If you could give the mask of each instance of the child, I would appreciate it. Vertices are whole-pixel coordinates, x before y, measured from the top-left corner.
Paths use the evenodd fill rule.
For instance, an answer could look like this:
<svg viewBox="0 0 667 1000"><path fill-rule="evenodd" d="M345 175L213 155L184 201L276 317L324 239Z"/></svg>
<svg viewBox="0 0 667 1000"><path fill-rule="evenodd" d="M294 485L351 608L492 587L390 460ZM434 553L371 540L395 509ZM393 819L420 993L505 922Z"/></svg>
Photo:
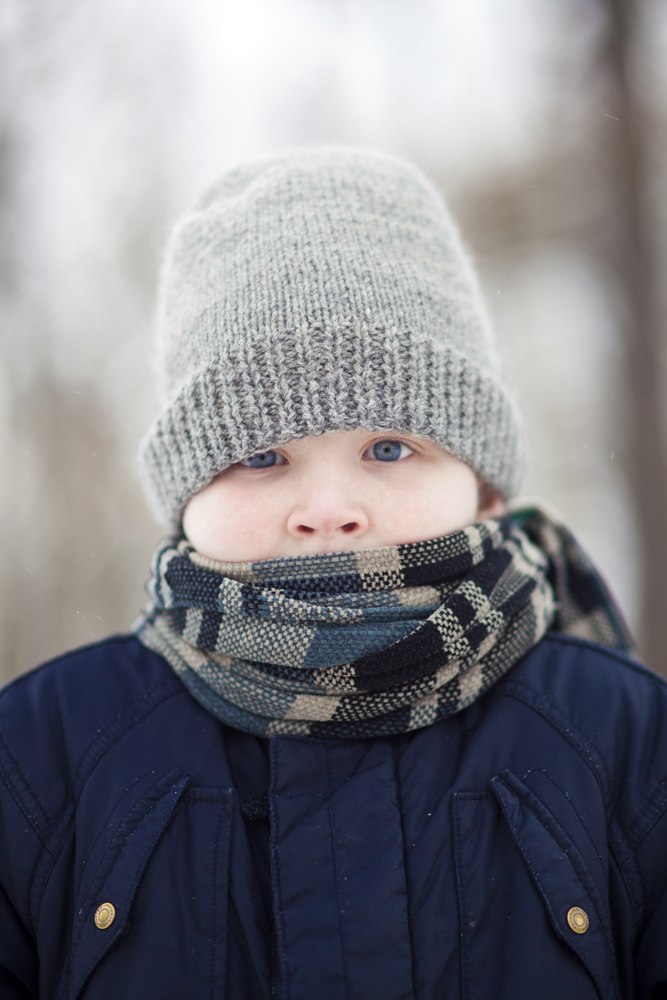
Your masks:
<svg viewBox="0 0 667 1000"><path fill-rule="evenodd" d="M394 157L345 148L294 150L230 170L177 228L169 248L161 291L159 329L166 406L143 443L143 468L152 503L171 533L155 555L149 605L132 632L69 654L8 686L0 699L0 995L4 998L220 998L312 1000L631 998L667 997L667 687L627 655L631 640L606 587L569 532L542 508L508 508L521 474L522 438L517 411L505 388L476 280L440 196L418 170Z"/></svg>

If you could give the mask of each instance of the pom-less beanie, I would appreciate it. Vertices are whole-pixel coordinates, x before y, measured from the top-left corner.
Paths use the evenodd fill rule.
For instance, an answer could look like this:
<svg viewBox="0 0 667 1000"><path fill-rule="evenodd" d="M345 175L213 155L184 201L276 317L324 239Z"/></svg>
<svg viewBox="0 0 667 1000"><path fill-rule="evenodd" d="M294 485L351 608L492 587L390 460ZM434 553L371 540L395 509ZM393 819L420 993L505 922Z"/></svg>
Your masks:
<svg viewBox="0 0 667 1000"><path fill-rule="evenodd" d="M186 501L233 462L296 438L358 428L404 431L432 439L463 461L507 498L515 492L522 468L522 432L517 410L503 383L491 328L472 267L440 194L416 167L396 157L363 149L319 147L290 150L237 166L224 174L177 226L166 251L158 307L158 359L163 377L164 409L144 439L141 454L145 484L157 518L174 526Z"/></svg>

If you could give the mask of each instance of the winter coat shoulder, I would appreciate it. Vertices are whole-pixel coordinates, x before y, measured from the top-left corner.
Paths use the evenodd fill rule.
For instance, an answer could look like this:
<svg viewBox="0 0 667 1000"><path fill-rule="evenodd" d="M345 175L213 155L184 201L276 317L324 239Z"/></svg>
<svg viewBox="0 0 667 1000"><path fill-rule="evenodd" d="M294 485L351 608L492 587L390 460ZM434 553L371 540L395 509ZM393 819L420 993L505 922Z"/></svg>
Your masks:
<svg viewBox="0 0 667 1000"><path fill-rule="evenodd" d="M469 998L473 1000L667 998L667 684L632 660L593 644L551 633L482 698L454 717L405 736L368 740L274 737L268 740L235 731L215 720L190 695L166 662L130 636L116 637L59 658L10 684L0 695L0 997L68 1000L200 998L322 1000Z"/></svg>

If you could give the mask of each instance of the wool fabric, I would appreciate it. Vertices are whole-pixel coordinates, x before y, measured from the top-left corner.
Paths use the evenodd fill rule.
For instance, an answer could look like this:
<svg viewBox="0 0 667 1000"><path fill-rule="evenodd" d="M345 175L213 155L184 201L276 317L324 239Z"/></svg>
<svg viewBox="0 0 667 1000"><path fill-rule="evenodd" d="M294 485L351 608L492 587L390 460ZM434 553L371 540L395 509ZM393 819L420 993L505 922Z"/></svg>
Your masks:
<svg viewBox="0 0 667 1000"><path fill-rule="evenodd" d="M143 644L164 656L195 698L211 713L233 727L261 736L282 734L362 738L410 732L460 711L482 695L543 637L549 627L626 651L633 645L628 629L603 580L570 532L545 511L532 507L502 518L486 520L436 539L375 549L242 563L218 563L197 553L186 539L169 539L157 549L149 588L151 603L134 628Z"/></svg>
<svg viewBox="0 0 667 1000"><path fill-rule="evenodd" d="M178 224L168 246L160 285L158 316L158 363L162 376L163 410L142 443L141 458L145 487L157 518L174 531L184 503L225 468L244 457L304 436L360 428L409 432L430 438L469 465L507 499L516 491L523 465L523 435L517 409L503 382L492 330L474 270L440 193L418 168L397 157L369 150L329 146L289 150L236 166L224 174Z"/></svg>

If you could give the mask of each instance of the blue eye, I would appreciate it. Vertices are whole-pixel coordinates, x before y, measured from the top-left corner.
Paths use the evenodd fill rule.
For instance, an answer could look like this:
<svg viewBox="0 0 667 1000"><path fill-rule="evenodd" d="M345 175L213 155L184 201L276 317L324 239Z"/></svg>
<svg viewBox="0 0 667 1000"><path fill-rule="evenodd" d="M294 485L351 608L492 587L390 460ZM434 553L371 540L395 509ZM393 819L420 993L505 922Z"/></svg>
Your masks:
<svg viewBox="0 0 667 1000"><path fill-rule="evenodd" d="M385 462L394 462L413 452L409 446L400 441L391 439L376 441L371 448L375 459ZM407 453L402 453L404 448Z"/></svg>
<svg viewBox="0 0 667 1000"><path fill-rule="evenodd" d="M273 450L266 450L268 451L256 453L240 461L239 464L250 468L265 469L270 468L277 464L285 464L279 460L283 457Z"/></svg>

